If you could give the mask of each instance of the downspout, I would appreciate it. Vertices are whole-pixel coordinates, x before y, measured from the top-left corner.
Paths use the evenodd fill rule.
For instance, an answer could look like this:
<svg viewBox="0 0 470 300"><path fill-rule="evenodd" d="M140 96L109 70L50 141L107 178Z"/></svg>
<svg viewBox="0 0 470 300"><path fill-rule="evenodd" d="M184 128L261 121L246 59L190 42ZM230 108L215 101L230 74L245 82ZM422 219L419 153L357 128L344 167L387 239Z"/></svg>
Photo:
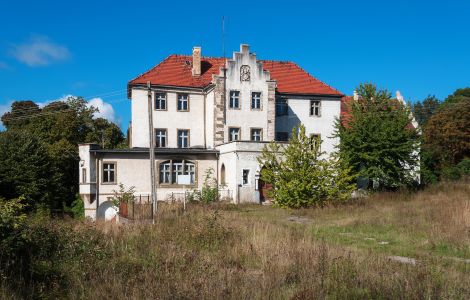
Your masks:
<svg viewBox="0 0 470 300"><path fill-rule="evenodd" d="M204 115L203 113L204 121L204 126L203 124L204 130L203 129L204 134L204 148L207 149L206 134L206 105L207 93L204 93L204 105L203 103L204 111Z"/></svg>
<svg viewBox="0 0 470 300"><path fill-rule="evenodd" d="M96 172L95 177L96 175L96 181L95 179L96 185L95 189L96 197L96 216L95 220L99 219L98 218L99 200L99 195L100 177L100 163L101 161L97 155L95 159L95 163L96 167L95 168Z"/></svg>

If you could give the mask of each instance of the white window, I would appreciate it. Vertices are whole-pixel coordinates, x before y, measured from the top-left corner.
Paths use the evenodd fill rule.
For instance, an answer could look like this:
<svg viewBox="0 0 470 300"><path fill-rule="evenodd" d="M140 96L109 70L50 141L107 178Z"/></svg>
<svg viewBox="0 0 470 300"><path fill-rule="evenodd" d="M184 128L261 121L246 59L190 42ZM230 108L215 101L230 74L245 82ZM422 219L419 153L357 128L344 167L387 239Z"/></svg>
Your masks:
<svg viewBox="0 0 470 300"><path fill-rule="evenodd" d="M262 139L262 129L258 128L252 128L251 131L251 141L261 141Z"/></svg>
<svg viewBox="0 0 470 300"><path fill-rule="evenodd" d="M240 108L240 103L239 99L240 93L239 91L230 91L229 106L231 108L237 109Z"/></svg>
<svg viewBox="0 0 470 300"><path fill-rule="evenodd" d="M252 92L251 107L253 109L261 109L261 93L259 92Z"/></svg>
<svg viewBox="0 0 470 300"><path fill-rule="evenodd" d="M166 143L167 131L166 129L156 129L156 147L160 148L165 147L166 147Z"/></svg>
<svg viewBox="0 0 470 300"><path fill-rule="evenodd" d="M103 163L103 183L115 183L116 175L116 164L114 163Z"/></svg>
<svg viewBox="0 0 470 300"><path fill-rule="evenodd" d="M248 185L249 183L249 176L250 170L246 169L243 169L242 177L242 181L243 185Z"/></svg>
<svg viewBox="0 0 470 300"><path fill-rule="evenodd" d="M155 92L154 97L155 95L155 110L166 110L166 93L159 93Z"/></svg>
<svg viewBox="0 0 470 300"><path fill-rule="evenodd" d="M317 117L321 116L321 101L317 100L311 100L310 103L310 116L317 116Z"/></svg>
<svg viewBox="0 0 470 300"><path fill-rule="evenodd" d="M195 163L189 161L181 160L171 160L160 163L159 168L160 172L159 181L160 184L177 184L178 175L190 175L190 183L194 184L196 180L196 170Z"/></svg>
<svg viewBox="0 0 470 300"><path fill-rule="evenodd" d="M188 148L189 146L189 130L185 129L183 130L178 130L177 132L178 144L178 148Z"/></svg>
<svg viewBox="0 0 470 300"><path fill-rule="evenodd" d="M240 140L240 128L229 127L229 141L236 141Z"/></svg>
<svg viewBox="0 0 470 300"><path fill-rule="evenodd" d="M170 162L160 163L160 178L159 182L162 183L170 183L170 178L171 178L170 174L171 166Z"/></svg>
<svg viewBox="0 0 470 300"><path fill-rule="evenodd" d="M312 140L312 146L315 147L318 145L318 147L321 147L321 134L311 134L310 136ZM319 149L320 151L322 150L320 149Z"/></svg>
<svg viewBox="0 0 470 300"><path fill-rule="evenodd" d="M189 95L187 94L178 94L177 110L180 111L189 111Z"/></svg>

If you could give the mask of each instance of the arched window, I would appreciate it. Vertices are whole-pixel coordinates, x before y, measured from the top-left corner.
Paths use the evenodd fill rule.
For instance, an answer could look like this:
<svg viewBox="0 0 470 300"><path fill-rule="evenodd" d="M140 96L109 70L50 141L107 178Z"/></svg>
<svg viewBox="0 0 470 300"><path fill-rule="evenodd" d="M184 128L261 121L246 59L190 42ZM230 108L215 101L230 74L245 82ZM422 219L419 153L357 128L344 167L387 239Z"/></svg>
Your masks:
<svg viewBox="0 0 470 300"><path fill-rule="evenodd" d="M221 174L220 178L222 179L220 179L221 185L226 185L225 169L225 165L223 164L222 163L220 174Z"/></svg>
<svg viewBox="0 0 470 300"><path fill-rule="evenodd" d="M190 183L193 184L196 182L196 166L194 162L183 160L170 160L159 163L159 184L177 184L178 175L190 175Z"/></svg>

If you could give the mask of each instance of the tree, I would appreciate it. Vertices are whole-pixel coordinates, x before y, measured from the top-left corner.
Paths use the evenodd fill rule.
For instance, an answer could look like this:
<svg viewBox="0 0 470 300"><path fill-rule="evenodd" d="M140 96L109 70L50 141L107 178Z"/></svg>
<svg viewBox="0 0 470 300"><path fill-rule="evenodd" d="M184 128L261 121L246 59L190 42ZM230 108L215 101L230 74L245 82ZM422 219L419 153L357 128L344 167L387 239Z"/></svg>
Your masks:
<svg viewBox="0 0 470 300"><path fill-rule="evenodd" d="M347 120L337 120L335 136L339 138L340 142L338 146L340 157L351 166L360 177L372 179L372 183L377 183L381 189L395 189L401 186L409 185L415 182L415 175L413 171L418 166L419 142L419 137L417 129L413 127L410 109L399 101L391 98L391 93L384 89L377 89L375 84L360 84L357 90L359 99L350 103L347 108L348 116Z"/></svg>
<svg viewBox="0 0 470 300"><path fill-rule="evenodd" d="M49 196L53 208L62 208L64 204L70 206L78 190L78 170L79 166L78 143L96 143L108 148L122 147L124 137L118 126L113 123L101 118L93 118L98 109L88 106L86 101L80 97L70 97L65 101L59 101L53 102L41 108L32 101L17 101L12 104L11 112L4 114L1 118L8 132L25 132L39 140L43 146L44 154L50 158L51 168L55 170L47 177L42 178L49 181L56 188Z"/></svg>
<svg viewBox="0 0 470 300"><path fill-rule="evenodd" d="M434 157L437 161L440 169L444 167L454 165L458 163L463 159L470 156L470 97L462 96L456 96L458 89L455 93L447 98L445 103L429 120L423 130L424 144L425 149L433 153Z"/></svg>
<svg viewBox="0 0 470 300"><path fill-rule="evenodd" d="M433 95L429 95L429 96L425 98L422 102L418 101L413 106L413 114L416 120L421 127L425 125L428 120L440 106L440 101Z"/></svg>
<svg viewBox="0 0 470 300"><path fill-rule="evenodd" d="M44 144L37 138L28 134L27 132L16 131L14 132L7 131L5 132L0 132L0 196L8 200L9 199L24 197L26 203L33 207L40 205L51 206L53 187L57 183L52 180L55 170Z"/></svg>
<svg viewBox="0 0 470 300"><path fill-rule="evenodd" d="M355 176L351 175L351 170L336 157L328 157L320 151L321 141L314 137L308 137L305 133L305 127L301 124L298 129L294 128L292 132L292 137L287 146L273 142L266 146L258 160L262 167L261 174L263 181L272 184L273 188L271 192L274 197L274 202L281 207L287 207L296 208L314 206L323 206L329 203L347 200L354 189L352 182Z"/></svg>
<svg viewBox="0 0 470 300"><path fill-rule="evenodd" d="M457 89L453 94L452 94L447 97L444 101L444 104L449 104L466 101L470 101L470 87L466 88Z"/></svg>

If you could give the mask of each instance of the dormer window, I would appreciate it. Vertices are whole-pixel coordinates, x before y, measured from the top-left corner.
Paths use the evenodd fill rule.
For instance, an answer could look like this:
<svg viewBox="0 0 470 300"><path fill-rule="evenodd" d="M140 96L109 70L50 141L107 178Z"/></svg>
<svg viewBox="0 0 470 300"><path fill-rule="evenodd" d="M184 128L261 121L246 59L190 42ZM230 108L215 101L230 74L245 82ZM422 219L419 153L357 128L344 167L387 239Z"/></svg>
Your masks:
<svg viewBox="0 0 470 300"><path fill-rule="evenodd" d="M229 108L235 109L239 109L240 107L240 92L238 91L230 91L229 106Z"/></svg>
<svg viewBox="0 0 470 300"><path fill-rule="evenodd" d="M178 94L177 97L177 110L180 111L189 111L189 95L187 94Z"/></svg>

